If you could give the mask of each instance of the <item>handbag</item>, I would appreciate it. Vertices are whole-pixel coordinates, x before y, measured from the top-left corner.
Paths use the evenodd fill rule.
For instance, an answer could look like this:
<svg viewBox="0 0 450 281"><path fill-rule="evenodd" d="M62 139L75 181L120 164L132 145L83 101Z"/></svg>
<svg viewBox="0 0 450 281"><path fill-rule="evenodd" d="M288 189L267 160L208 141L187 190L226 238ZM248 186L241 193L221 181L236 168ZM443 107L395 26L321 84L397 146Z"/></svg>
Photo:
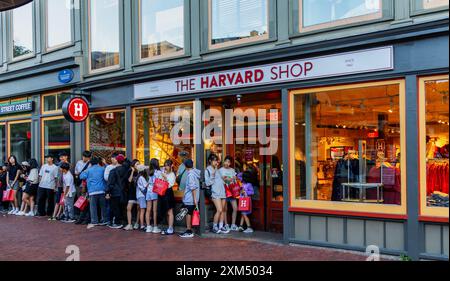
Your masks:
<svg viewBox="0 0 450 281"><path fill-rule="evenodd" d="M62 206L64 205L65 201L65 195L66 194L62 193L58 204Z"/></svg>
<svg viewBox="0 0 450 281"><path fill-rule="evenodd" d="M200 212L198 210L194 210L192 220L192 226L199 226L200 224Z"/></svg>
<svg viewBox="0 0 450 281"><path fill-rule="evenodd" d="M153 192L158 194L159 196L163 196L165 195L168 188L169 188L169 184L168 182L161 179L157 178L154 183L153 186Z"/></svg>
<svg viewBox="0 0 450 281"><path fill-rule="evenodd" d="M251 202L251 198L249 197L240 197L239 200L238 211L243 212L250 212L252 209Z"/></svg>
<svg viewBox="0 0 450 281"><path fill-rule="evenodd" d="M3 191L3 196L2 201L5 202L10 202L14 201L14 193L12 189L8 189L8 190Z"/></svg>
<svg viewBox="0 0 450 281"><path fill-rule="evenodd" d="M206 198L211 198L212 196L212 186L208 186L204 180L202 183L202 185L204 192ZM210 172L207 168L206 171L210 177Z"/></svg>
<svg viewBox="0 0 450 281"><path fill-rule="evenodd" d="M80 211L84 211L88 205L89 202L87 198L83 196L80 196L74 205L74 207L78 208Z"/></svg>
<svg viewBox="0 0 450 281"><path fill-rule="evenodd" d="M240 193L241 187L237 182L234 182L227 185L225 185L226 195L227 198L238 198L240 197Z"/></svg>

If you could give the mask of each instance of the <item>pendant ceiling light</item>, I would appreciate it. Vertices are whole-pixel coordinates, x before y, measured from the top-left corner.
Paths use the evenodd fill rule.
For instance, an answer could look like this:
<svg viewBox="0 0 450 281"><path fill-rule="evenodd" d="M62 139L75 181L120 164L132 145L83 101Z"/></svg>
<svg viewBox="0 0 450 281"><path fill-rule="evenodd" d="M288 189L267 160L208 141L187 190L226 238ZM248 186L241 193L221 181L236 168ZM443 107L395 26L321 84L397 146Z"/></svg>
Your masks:
<svg viewBox="0 0 450 281"><path fill-rule="evenodd" d="M32 2L32 0L0 0L0 11L3 11L13 9L26 4L30 2Z"/></svg>

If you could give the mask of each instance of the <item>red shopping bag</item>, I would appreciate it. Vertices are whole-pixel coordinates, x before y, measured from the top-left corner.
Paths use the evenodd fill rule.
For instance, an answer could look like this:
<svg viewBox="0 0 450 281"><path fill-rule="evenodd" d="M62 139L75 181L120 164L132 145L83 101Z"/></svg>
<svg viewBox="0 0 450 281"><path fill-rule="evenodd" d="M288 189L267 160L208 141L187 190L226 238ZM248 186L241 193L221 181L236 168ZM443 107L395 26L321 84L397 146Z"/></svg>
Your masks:
<svg viewBox="0 0 450 281"><path fill-rule="evenodd" d="M65 196L63 192L61 195L61 197L59 201L59 205L64 205L65 201Z"/></svg>
<svg viewBox="0 0 450 281"><path fill-rule="evenodd" d="M157 178L154 183L153 188L153 192L158 194L159 196L163 196L165 195L168 188L169 188L169 184L168 182L161 179Z"/></svg>
<svg viewBox="0 0 450 281"><path fill-rule="evenodd" d="M3 196L2 201L5 202L10 202L14 201L14 193L12 189L8 189L8 190L3 191Z"/></svg>
<svg viewBox="0 0 450 281"><path fill-rule="evenodd" d="M86 207L87 207L89 202L87 198L83 196L80 196L74 205L74 207L78 208L80 211L84 211Z"/></svg>
<svg viewBox="0 0 450 281"><path fill-rule="evenodd" d="M249 197L241 197L239 200L238 210L242 212L250 212L252 208L251 203L251 198Z"/></svg>
<svg viewBox="0 0 450 281"><path fill-rule="evenodd" d="M226 194L226 198L230 198L233 197L232 191L231 190L230 185L224 185Z"/></svg>
<svg viewBox="0 0 450 281"><path fill-rule="evenodd" d="M192 220L192 226L199 226L200 224L200 212L198 210L194 210Z"/></svg>
<svg viewBox="0 0 450 281"><path fill-rule="evenodd" d="M240 196L241 187L238 183L234 182L227 185L225 185L226 197L229 198L239 198Z"/></svg>

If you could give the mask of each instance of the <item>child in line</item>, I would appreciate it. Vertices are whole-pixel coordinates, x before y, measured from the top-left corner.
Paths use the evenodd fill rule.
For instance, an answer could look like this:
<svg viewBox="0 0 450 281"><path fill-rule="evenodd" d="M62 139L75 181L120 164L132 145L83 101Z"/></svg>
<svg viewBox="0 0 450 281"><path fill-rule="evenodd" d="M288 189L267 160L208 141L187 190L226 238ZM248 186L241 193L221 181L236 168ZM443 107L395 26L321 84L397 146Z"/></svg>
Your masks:
<svg viewBox="0 0 450 281"><path fill-rule="evenodd" d="M224 231L221 232L227 233L231 230L232 231L238 231L238 228L236 224L238 207L237 203L237 199L233 197L228 197L225 202L223 208L223 213L222 213L224 225ZM231 156L227 156L224 160L223 167L219 169L219 173L222 178L224 185L229 185L236 182L236 178L237 172L231 166L233 162L233 158ZM228 223L227 213L228 209L228 203L230 203L232 207L232 216L231 229Z"/></svg>
<svg viewBox="0 0 450 281"><path fill-rule="evenodd" d="M186 187L184 191L183 202L184 207L187 211L186 218L186 222L187 228L185 232L179 235L182 238L191 238L195 236L192 230L192 218L194 211L198 209L200 182L199 183L200 177L200 170L193 168L193 162L190 158L184 162L186 168L187 178L186 183Z"/></svg>
<svg viewBox="0 0 450 281"><path fill-rule="evenodd" d="M160 170L159 161L156 159L151 159L150 164L149 185L146 196L147 207L146 212L146 221L147 225L145 229L146 233L151 233L156 234L161 233L161 229L159 228L157 223L158 217L157 208L158 210L158 194L153 192L153 186L156 178L160 178L162 172ZM153 227L151 224L151 215L153 215Z"/></svg>
<svg viewBox="0 0 450 281"><path fill-rule="evenodd" d="M137 201L139 205L138 219L141 226L144 226L145 223L144 220L147 206L146 195L148 191L149 184L148 167L147 167L143 165L138 165L137 167L138 177L136 187L136 195ZM128 230L132 230L131 224L130 226L129 224L128 229Z"/></svg>
<svg viewBox="0 0 450 281"><path fill-rule="evenodd" d="M74 178L70 170L70 164L66 163L62 163L60 167L63 175L63 185L64 191L62 195L64 198L64 222L69 223L74 223L75 221L74 206L74 202L76 191L74 183Z"/></svg>
<svg viewBox="0 0 450 281"><path fill-rule="evenodd" d="M242 183L243 183L241 191L242 197L247 197L251 198L252 195L254 195L254 190L253 185L249 182L251 182L252 175L249 171L245 171L242 175ZM241 218L239 230L241 232L248 233L253 233L254 231L251 226L249 215L251 215L252 211L251 209L250 211L246 212L241 212ZM244 228L244 222L246 223L247 229Z"/></svg>

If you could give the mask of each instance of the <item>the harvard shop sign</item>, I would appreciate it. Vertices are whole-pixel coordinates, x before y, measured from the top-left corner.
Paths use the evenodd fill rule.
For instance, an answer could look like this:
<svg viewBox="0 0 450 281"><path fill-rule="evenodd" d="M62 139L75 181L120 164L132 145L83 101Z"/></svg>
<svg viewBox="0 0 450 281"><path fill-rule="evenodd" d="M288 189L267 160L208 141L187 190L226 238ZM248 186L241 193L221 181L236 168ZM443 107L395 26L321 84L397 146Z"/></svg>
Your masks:
<svg viewBox="0 0 450 281"><path fill-rule="evenodd" d="M313 58L252 67L199 75L138 84L134 86L134 95L135 99L144 99L172 95L195 93L256 86L322 78L389 70L394 69L393 52L393 46L382 47Z"/></svg>

